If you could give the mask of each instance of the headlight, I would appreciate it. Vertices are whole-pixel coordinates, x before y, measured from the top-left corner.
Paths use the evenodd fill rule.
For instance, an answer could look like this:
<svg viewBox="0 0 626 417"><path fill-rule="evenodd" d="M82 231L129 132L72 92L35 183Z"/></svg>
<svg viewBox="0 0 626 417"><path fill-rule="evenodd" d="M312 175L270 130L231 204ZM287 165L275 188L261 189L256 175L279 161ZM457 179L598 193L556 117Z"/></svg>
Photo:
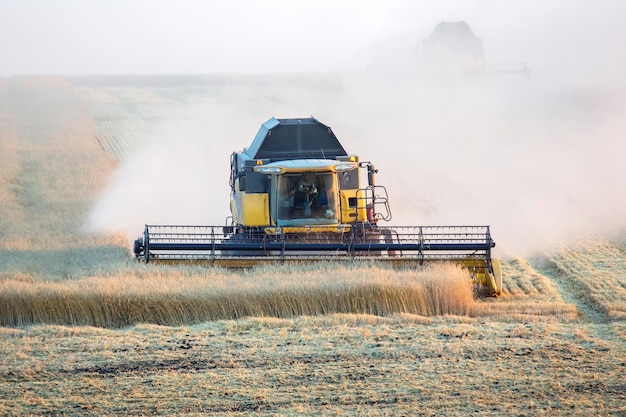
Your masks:
<svg viewBox="0 0 626 417"><path fill-rule="evenodd" d="M265 174L278 174L282 173L283 169L281 167L261 166L257 166L253 168L255 172Z"/></svg>
<svg viewBox="0 0 626 417"><path fill-rule="evenodd" d="M355 169L356 169L357 166L356 163L342 163L334 166L334 170L337 172L342 172L349 171Z"/></svg>

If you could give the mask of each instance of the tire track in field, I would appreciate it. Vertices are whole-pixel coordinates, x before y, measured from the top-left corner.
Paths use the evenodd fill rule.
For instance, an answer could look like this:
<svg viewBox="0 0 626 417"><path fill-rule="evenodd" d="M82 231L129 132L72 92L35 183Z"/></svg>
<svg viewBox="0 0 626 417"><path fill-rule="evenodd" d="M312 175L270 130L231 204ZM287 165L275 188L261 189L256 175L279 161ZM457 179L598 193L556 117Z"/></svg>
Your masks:
<svg viewBox="0 0 626 417"><path fill-rule="evenodd" d="M561 269L549 258L538 258L531 260L533 268L551 279L557 287L559 292L566 301L574 304L583 317L592 322L606 322L607 318L606 313L580 295L583 290L583 288L570 278L572 277Z"/></svg>
<svg viewBox="0 0 626 417"><path fill-rule="evenodd" d="M624 346L624 340L614 322L623 320L626 316L623 312L626 306L626 290L624 286L626 279L626 254L621 243L601 241L603 242L590 242L575 248L569 247L547 257L531 260L533 267L551 279L557 287L560 293L566 301L574 304L582 316L583 320L592 324L589 328L596 338L614 346Z"/></svg>
<svg viewBox="0 0 626 417"><path fill-rule="evenodd" d="M579 307L582 313L594 322L606 322L626 319L626 257L620 243L595 238L575 246L562 249L544 259L537 262L537 267L542 269L559 285L561 293L571 298Z"/></svg>
<svg viewBox="0 0 626 417"><path fill-rule="evenodd" d="M620 346L624 347L624 339L620 332L619 328L612 324L617 319L610 316L606 306L597 302L590 293L589 288L586 283L570 271L564 269L558 258L559 254L548 258L538 259L531 261L536 269L552 279L558 287L561 294L565 300L575 305L582 316L583 320L593 325L587 327L591 333L594 334L593 339L602 341L612 348ZM571 252L570 248L566 252Z"/></svg>

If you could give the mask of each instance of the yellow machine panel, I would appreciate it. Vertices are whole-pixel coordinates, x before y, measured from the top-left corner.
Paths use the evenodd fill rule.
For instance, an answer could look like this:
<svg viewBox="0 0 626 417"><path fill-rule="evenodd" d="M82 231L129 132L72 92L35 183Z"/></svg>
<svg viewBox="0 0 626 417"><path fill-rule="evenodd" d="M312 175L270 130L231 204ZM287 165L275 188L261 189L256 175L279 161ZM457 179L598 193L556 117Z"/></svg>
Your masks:
<svg viewBox="0 0 626 417"><path fill-rule="evenodd" d="M340 190L341 212L341 223L347 223L364 222L367 218L365 203L364 199L357 198L357 190Z"/></svg>
<svg viewBox="0 0 626 417"><path fill-rule="evenodd" d="M241 224L248 226L270 226L268 195L267 193L241 193L240 215L241 217L239 220Z"/></svg>

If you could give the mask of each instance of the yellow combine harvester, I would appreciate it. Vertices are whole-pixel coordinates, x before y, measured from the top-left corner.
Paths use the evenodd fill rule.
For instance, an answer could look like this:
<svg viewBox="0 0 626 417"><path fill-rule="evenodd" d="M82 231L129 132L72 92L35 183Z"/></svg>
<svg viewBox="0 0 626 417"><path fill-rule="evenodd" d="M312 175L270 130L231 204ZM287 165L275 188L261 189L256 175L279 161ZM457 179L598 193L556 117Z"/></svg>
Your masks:
<svg viewBox="0 0 626 417"><path fill-rule="evenodd" d="M499 261L491 258L491 250L495 245L488 226L382 226L378 223L392 219L386 188L375 184L376 169L372 163L360 161L357 155L347 153L330 128L312 117L299 119L271 119L264 122L249 148L231 155L231 216L226 226L146 225L143 235L134 242L135 257L148 262L201 261L221 267L249 267L271 263L370 260L399 267L417 267L429 261L451 261L465 266L474 282L486 287L494 295L500 294L502 281ZM360 170L366 171L367 185L361 183Z"/></svg>
<svg viewBox="0 0 626 417"><path fill-rule="evenodd" d="M463 21L454 21L450 22L441 22L435 26L429 38L422 40L418 45L418 55L419 71L423 74L432 77L447 77L452 76L481 77L488 74L515 74L529 76L530 71L525 62L492 63L486 64L483 41L475 35L469 25Z"/></svg>

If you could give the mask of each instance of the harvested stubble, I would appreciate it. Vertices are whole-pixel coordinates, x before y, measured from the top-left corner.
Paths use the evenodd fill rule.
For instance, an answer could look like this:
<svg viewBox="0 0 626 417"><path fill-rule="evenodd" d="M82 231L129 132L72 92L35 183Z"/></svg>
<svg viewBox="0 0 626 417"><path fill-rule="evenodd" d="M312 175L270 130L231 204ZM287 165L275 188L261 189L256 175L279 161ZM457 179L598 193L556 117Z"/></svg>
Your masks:
<svg viewBox="0 0 626 417"><path fill-rule="evenodd" d="M439 265L415 271L396 271L374 266L365 267L323 266L317 268L301 267L259 269L240 274L217 270L150 268L135 271L134 275L115 276L106 278L95 277L57 282L30 281L7 277L0 282L0 326L21 326L39 323L74 325L86 325L115 328L142 322L164 325L173 325L223 319L234 319L251 316L289 317L335 313L350 313L383 315L406 313L424 316L443 315L469 315L473 305L472 289L465 270L451 265Z"/></svg>

